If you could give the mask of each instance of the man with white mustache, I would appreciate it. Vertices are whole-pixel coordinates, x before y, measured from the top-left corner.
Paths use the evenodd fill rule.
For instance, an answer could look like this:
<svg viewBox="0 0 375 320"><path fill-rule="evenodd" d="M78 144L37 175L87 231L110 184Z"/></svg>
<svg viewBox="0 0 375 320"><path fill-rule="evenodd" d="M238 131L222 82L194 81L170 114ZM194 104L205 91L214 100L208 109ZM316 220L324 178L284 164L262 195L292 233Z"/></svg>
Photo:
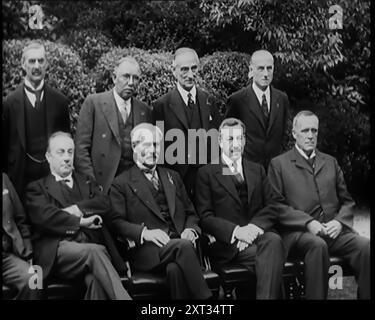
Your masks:
<svg viewBox="0 0 375 320"><path fill-rule="evenodd" d="M284 249L281 238L272 228L277 218L279 207L262 165L244 159L242 155L245 145L245 126L239 119L229 118L222 122L219 129L219 142L221 150L220 161L216 161L199 169L196 184L196 206L200 219L200 225L203 231L214 237L216 241L210 244L208 252L214 270L218 266L234 264L244 266L257 275L256 299L275 299L280 298L284 260ZM247 296L251 295L249 284L245 284L241 291ZM240 298L245 297L239 294Z"/></svg>
<svg viewBox="0 0 375 320"><path fill-rule="evenodd" d="M198 217L184 187L182 180L177 172L157 165L163 134L159 128L148 123L141 123L132 129L131 136L135 165L121 174L114 180L109 193L111 204L111 226L114 233L125 240L129 239L136 243L130 254L130 265L134 270L161 273L166 273L172 299L208 299L213 295L203 277L202 270L195 249L195 242L201 233L198 224Z"/></svg>
<svg viewBox="0 0 375 320"><path fill-rule="evenodd" d="M287 152L271 160L268 172L269 179L275 190L287 204L287 210L283 210L279 217L280 230L287 251L290 256L295 258L304 259L305 265L305 277L306 299L326 299L328 291L329 254L342 257L353 268L358 284L358 298L363 299L370 299L370 240L357 234L353 229L353 216L355 203L347 190L342 170L334 157L319 151L316 147L319 127L319 118L310 111L305 110L298 113L293 119L293 136L296 142L294 147Z"/></svg>

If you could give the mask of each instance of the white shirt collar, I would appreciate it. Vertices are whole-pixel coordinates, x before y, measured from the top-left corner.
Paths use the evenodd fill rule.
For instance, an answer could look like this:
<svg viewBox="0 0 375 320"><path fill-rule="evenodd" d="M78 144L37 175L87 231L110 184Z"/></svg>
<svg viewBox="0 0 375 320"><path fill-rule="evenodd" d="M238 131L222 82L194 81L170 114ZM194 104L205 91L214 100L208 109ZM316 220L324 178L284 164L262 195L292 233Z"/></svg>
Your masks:
<svg viewBox="0 0 375 320"><path fill-rule="evenodd" d="M264 93L266 95L268 110L270 110L270 86L267 87L265 91L262 91L253 81L252 86L252 87L257 97L260 104L262 104L262 97Z"/></svg>
<svg viewBox="0 0 375 320"><path fill-rule="evenodd" d="M42 80L38 87L36 88L34 88L34 87L31 83L27 78L24 78L24 84L32 89L37 91L38 90L42 89L44 85L44 79L42 79Z"/></svg>
<svg viewBox="0 0 375 320"><path fill-rule="evenodd" d="M30 102L33 107L34 109L35 107L36 99L36 95L25 89L24 90L24 91ZM24 80L24 84L34 90L40 90L43 88L44 82L44 78L41 82L39 86L35 89L34 88L30 82L25 77ZM40 99L43 100L44 94L44 89L41 94Z"/></svg>
<svg viewBox="0 0 375 320"><path fill-rule="evenodd" d="M297 144L295 144L295 146L297 150L301 155L303 157L307 160L312 158L316 156L316 153L314 149L313 151L310 155L310 157L308 157L306 153L300 148L299 148Z"/></svg>
<svg viewBox="0 0 375 320"><path fill-rule="evenodd" d="M73 187L73 183L72 174L71 172L68 176L64 177L62 177L55 173L51 171L51 173L55 178L55 179L57 182L66 180L70 180L66 182L69 187L71 188Z"/></svg>
<svg viewBox="0 0 375 320"><path fill-rule="evenodd" d="M190 92L192 95L192 99L195 104L196 102L196 86L194 85L192 89L190 91L186 91L177 81L177 89L179 92L185 104L188 105L188 93Z"/></svg>
<svg viewBox="0 0 375 320"><path fill-rule="evenodd" d="M120 112L122 108L125 108L128 116L129 116L131 109L131 98L130 98L127 100L125 100L121 97L119 95L116 91L115 88L113 88L114 98L116 102L116 105Z"/></svg>
<svg viewBox="0 0 375 320"><path fill-rule="evenodd" d="M232 172L234 172L234 164L233 166L234 161L227 156L223 151L221 155L222 156L222 160L225 162ZM239 172L243 177L242 162L242 157L241 157L235 161L237 166L237 172Z"/></svg>

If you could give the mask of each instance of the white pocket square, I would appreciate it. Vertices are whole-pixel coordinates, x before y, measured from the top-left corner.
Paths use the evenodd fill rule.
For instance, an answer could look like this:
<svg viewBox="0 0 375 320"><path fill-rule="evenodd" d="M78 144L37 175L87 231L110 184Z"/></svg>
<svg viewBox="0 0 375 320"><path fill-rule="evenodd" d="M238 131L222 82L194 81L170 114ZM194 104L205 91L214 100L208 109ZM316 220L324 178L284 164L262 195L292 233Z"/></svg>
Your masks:
<svg viewBox="0 0 375 320"><path fill-rule="evenodd" d="M210 114L209 118L209 121L212 121L212 116Z"/></svg>
<svg viewBox="0 0 375 320"><path fill-rule="evenodd" d="M9 190L7 189L3 189L3 194L2 192L3 196L9 193Z"/></svg>

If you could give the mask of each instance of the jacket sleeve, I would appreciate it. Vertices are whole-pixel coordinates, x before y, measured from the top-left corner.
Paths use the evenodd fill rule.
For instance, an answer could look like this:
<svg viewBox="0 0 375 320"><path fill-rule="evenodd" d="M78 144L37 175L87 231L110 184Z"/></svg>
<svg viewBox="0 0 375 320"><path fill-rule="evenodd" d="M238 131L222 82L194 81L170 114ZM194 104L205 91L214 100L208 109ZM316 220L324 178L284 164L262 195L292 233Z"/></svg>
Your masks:
<svg viewBox="0 0 375 320"><path fill-rule="evenodd" d="M232 235L236 225L228 220L223 218L215 216L214 206L210 184L209 173L206 167L203 167L198 170L198 173L196 179L196 190L200 190L196 194L196 206L200 220L200 224L202 231L214 236L217 239L223 242L227 243L231 242Z"/></svg>
<svg viewBox="0 0 375 320"><path fill-rule="evenodd" d="M117 235L125 241L129 238L135 242L137 246L141 245L141 236L144 226L140 225L141 224L132 223L127 220L127 200L126 187L122 180L122 176L120 174L114 181L109 191L110 207L110 211L108 219L108 225L113 234Z"/></svg>
<svg viewBox="0 0 375 320"><path fill-rule="evenodd" d="M28 212L32 223L39 232L53 235L70 236L76 233L80 228L80 218L65 212L51 201L48 194L44 189L40 181L36 181L29 184L26 191L26 200Z"/></svg>
<svg viewBox="0 0 375 320"><path fill-rule="evenodd" d="M75 153L75 165L78 172L85 174L95 179L94 171L91 157L93 130L94 130L95 112L94 105L91 96L88 96L85 100L81 108L78 120L75 141L76 150Z"/></svg>
<svg viewBox="0 0 375 320"><path fill-rule="evenodd" d="M264 230L268 230L272 228L276 222L279 214L282 209L281 200L277 193L273 191L272 187L266 175L265 170L262 165L259 165L260 174L261 178L261 184L263 199L263 208L256 213L253 217L250 222L251 223L256 225Z"/></svg>
<svg viewBox="0 0 375 320"><path fill-rule="evenodd" d="M301 230L305 229L307 223L313 220L313 217L304 211L298 210L289 205L288 201L285 197L284 185L282 175L282 169L280 161L277 159L272 159L269 166L268 173L268 178L271 185L279 200L281 206L278 217L278 223L282 226L289 227L293 229Z"/></svg>
<svg viewBox="0 0 375 320"><path fill-rule="evenodd" d="M349 228L353 228L353 211L355 204L352 198L347 189L342 170L338 164L335 158L336 178L336 186L337 194L341 207L335 219L341 222L341 223Z"/></svg>
<svg viewBox="0 0 375 320"><path fill-rule="evenodd" d="M201 234L201 230L199 226L198 225L199 219L194 207L193 203L191 201L186 191L185 187L179 174L178 173L174 173L174 180L176 183L176 187L181 195L181 199L183 203L183 205L185 209L185 218L186 216L184 228L191 228L195 230L199 235Z"/></svg>
<svg viewBox="0 0 375 320"><path fill-rule="evenodd" d="M26 251L30 256L33 252L31 241L32 232L30 222L16 191L13 186L7 175L3 173L3 186L9 190L9 195L11 199L12 204L14 207L14 219L18 229L22 237Z"/></svg>

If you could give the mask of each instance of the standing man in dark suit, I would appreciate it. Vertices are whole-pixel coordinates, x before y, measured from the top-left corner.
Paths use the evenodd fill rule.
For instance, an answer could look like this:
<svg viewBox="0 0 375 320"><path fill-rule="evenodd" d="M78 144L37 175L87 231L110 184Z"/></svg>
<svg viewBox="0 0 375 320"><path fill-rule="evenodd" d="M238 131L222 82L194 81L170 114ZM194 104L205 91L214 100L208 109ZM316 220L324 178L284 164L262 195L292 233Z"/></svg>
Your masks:
<svg viewBox="0 0 375 320"><path fill-rule="evenodd" d="M152 122L152 114L149 106L135 98L141 75L141 71L138 62L132 57L128 56L120 59L117 64L114 71L113 80L115 85L113 89L109 91L97 94L89 95L83 103L78 119L76 136L75 140L76 144L76 167L78 171L86 174L94 178L103 188L106 194L114 178L124 170L129 168L134 164L133 159L133 154L130 141L130 133L134 126L143 122Z"/></svg>
<svg viewBox="0 0 375 320"><path fill-rule="evenodd" d="M153 112L155 121L163 121L164 132L173 129L181 130L185 138L184 144L178 142L177 148L182 148L181 154L184 156L176 163L171 164L170 158L166 152L164 159L167 166L179 172L184 182L185 187L191 199L193 199L195 180L197 169L202 165L207 164L210 160L210 142L202 132L201 138L196 139L190 132L190 140L188 130L191 129L197 130L202 129L206 132L212 128L217 128L220 123L220 116L217 108L210 103L208 94L196 86L199 67L199 59L197 53L192 48L179 48L175 53L173 63L173 74L177 81L176 87L155 101ZM166 151L170 145L177 143L174 141L165 140L164 145ZM206 153L206 157L202 156L201 153ZM203 146L199 149L199 143Z"/></svg>
<svg viewBox="0 0 375 320"><path fill-rule="evenodd" d="M289 104L288 96L285 93L274 88L271 84L273 78L274 64L273 56L267 50L260 50L254 52L251 57L249 69L249 78L253 80L250 85L234 93L229 97L226 118L231 117L237 118L242 120L246 127L246 145L244 153L244 157L249 160L262 164L267 171L269 162L272 158L280 154L283 150L283 146L287 137L287 123Z"/></svg>
<svg viewBox="0 0 375 320"><path fill-rule="evenodd" d="M266 176L264 168L260 165L247 160L242 157L242 153L245 146L245 126L239 119L229 118L223 121L219 129L219 142L221 150L220 160L216 163L209 164L199 169L195 188L200 191L196 193L196 205L200 218L200 225L203 231L213 236L217 240L209 246L209 255L214 266L230 264L241 264L256 274L257 280L256 299L275 299L280 298L284 261L285 255L281 237L271 230L277 219L279 205Z"/></svg>
<svg viewBox="0 0 375 320"><path fill-rule="evenodd" d="M107 198L90 178L73 171L74 143L69 133L55 132L49 139L46 157L50 167L50 174L43 178L29 184L27 188L27 208L33 225L35 229L34 252L35 264L42 266L43 278L48 280L50 276L68 280L84 279L87 288L85 296L85 300L104 300L108 299L129 300L130 296L123 287L118 272L123 273L126 268L103 222L108 207Z"/></svg>
<svg viewBox="0 0 375 320"><path fill-rule="evenodd" d="M38 289L31 289L29 285L30 277L35 274L29 271L31 264L32 266L33 249L31 241L31 228L21 202L12 184L6 174L2 173L3 192L2 211L2 263L2 274L3 284L7 286L11 289L16 289L16 294L14 299L27 300L36 300L42 298L42 291Z"/></svg>
<svg viewBox="0 0 375 320"><path fill-rule="evenodd" d="M357 278L359 299L370 299L370 242L367 238L360 236L352 229L353 223L353 210L355 203L347 190L342 171L335 158L316 149L319 121L317 116L309 111L300 111L293 120L293 136L296 142L295 147L289 151L271 160L268 173L270 181L277 191L285 200L288 207L279 218L284 242L289 255L304 259L305 265L306 299L323 299L327 298L328 284L329 253L344 258L353 269Z"/></svg>
<svg viewBox="0 0 375 320"><path fill-rule="evenodd" d="M64 95L46 84L44 80L48 64L44 45L34 40L23 49L22 58L22 68L25 73L24 82L13 92L6 97L3 103L3 127L2 131L3 151L3 170L7 173L15 188L21 200L24 201L25 189L27 184L48 174L49 170L45 156L45 152L49 135L57 130L70 131L68 100Z"/></svg>
<svg viewBox="0 0 375 320"><path fill-rule="evenodd" d="M156 166L160 152L160 147L163 136L159 128L146 122L135 127L130 134L135 157L135 165L117 177L114 181L109 193L112 211L111 223L113 231L125 240L129 239L135 242L136 247L132 249L130 263L134 270L160 272L166 273L172 299L209 299L212 294L204 279L199 261L194 248L195 242L199 235L198 218L186 192L180 176L175 171L161 167Z"/></svg>

